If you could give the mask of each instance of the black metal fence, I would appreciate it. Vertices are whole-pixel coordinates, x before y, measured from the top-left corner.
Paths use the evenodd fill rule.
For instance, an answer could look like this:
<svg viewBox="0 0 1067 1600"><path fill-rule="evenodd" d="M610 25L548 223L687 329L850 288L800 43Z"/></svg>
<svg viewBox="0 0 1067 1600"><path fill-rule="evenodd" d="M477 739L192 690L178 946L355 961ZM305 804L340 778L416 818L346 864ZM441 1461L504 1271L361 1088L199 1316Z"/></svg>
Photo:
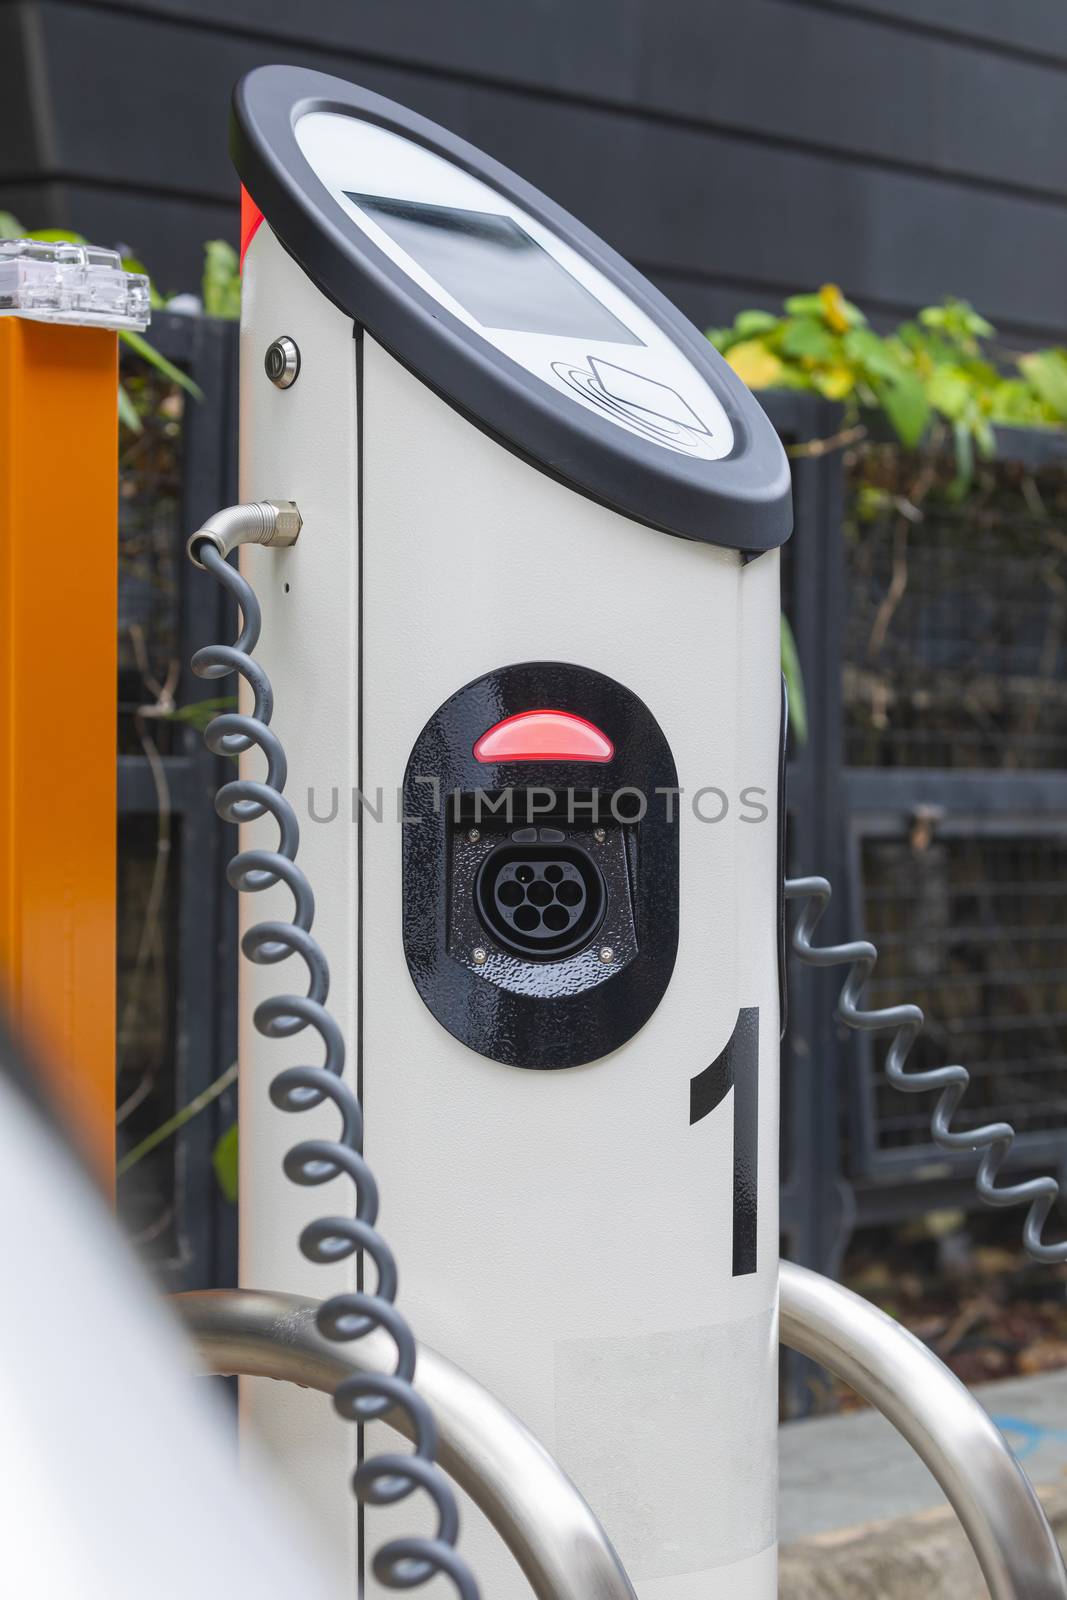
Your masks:
<svg viewBox="0 0 1067 1600"><path fill-rule="evenodd" d="M784 570L784 599L794 627L808 692L812 738L790 765L790 871L826 873L836 885L836 899L820 930L826 938L869 935L883 952L869 992L876 1005L915 1000L929 1021L912 1059L916 1067L962 1061L973 1074L960 1125L1007 1117L1020 1132L1012 1162L1017 1169L1059 1170L1067 1153L1067 470L1061 435L1003 431L996 461L982 466L965 494L954 489L951 460L906 458L889 446L816 456L796 463L796 529ZM931 1097L902 1097L884 1079L885 1040L850 1034L832 1019L841 973L792 973L794 1007L783 1064L784 1247L795 1258L834 1272L854 1227L946 1206L974 1208L972 1157L948 1158L930 1139ZM790 398L772 401L772 414L786 438L826 438L837 427L831 411Z"/></svg>
<svg viewBox="0 0 1067 1600"><path fill-rule="evenodd" d="M123 377L144 419L141 433L123 435L120 469L119 571L118 968L117 1112L120 1159L217 1080L236 1055L236 917L223 873L225 838L212 808L219 763L204 749L196 707L218 691L191 675L188 661L197 644L226 636L227 624L217 586L204 581L183 556L185 538L211 511L235 499L234 401L236 330L231 323L159 314L150 333L156 348L197 383L205 398L195 400L124 352ZM169 1289L233 1282L235 1271L235 1217L212 1172L212 1153L219 1135L237 1113L232 1090L132 1166L119 1182L119 1209L128 1230Z"/></svg>
<svg viewBox="0 0 1067 1600"><path fill-rule="evenodd" d="M951 465L909 462L892 449L803 451L794 460L795 535L784 551L783 596L796 636L808 702L809 740L789 747L789 871L824 871L836 884L835 900L819 931L828 939L867 932L883 950L871 996L881 1003L914 998L931 1019L915 1064L964 1060L974 1079L962 1121L1006 1114L1019 1128L1018 1163L1056 1169L1067 1147L1067 456L1057 435L1003 437L1000 460L962 500L946 495ZM234 499L234 326L163 315L152 325L155 344L201 385L201 404L163 383L145 411L145 428L123 450L121 530L119 1147L127 1150L215 1081L235 1056L236 911L222 874L226 839L211 807L219 764L204 751L196 708L217 691L189 675L191 650L227 629L218 593L184 561L184 537L211 510ZM833 1272L855 1225L971 1201L970 1160L951 1161L930 1144L927 1101L898 1095L883 1080L883 1043L846 1034L833 1019L839 974L792 971L790 1023L783 1058L782 1247L791 1257ZM122 1215L170 1287L232 1281L235 1218L211 1171L214 1143L235 1114L232 1090L132 1168L121 1184ZM829 439L841 425L837 407L807 396L770 395L767 407L787 444ZM132 367L131 383L156 382Z"/></svg>

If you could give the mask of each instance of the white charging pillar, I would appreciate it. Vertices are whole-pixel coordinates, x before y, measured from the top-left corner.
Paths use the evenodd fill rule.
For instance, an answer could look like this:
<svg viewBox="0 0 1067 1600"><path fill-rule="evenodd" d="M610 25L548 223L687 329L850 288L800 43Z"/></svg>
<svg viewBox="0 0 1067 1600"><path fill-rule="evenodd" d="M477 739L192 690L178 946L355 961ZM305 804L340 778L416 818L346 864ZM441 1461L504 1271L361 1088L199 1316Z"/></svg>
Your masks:
<svg viewBox="0 0 1067 1600"><path fill-rule="evenodd" d="M774 1594L781 692L777 547L789 532L787 467L769 423L707 343L601 241L487 158L399 107L315 73L269 67L246 78L236 101L235 154L244 183L265 215L245 254L241 346L241 498L295 500L304 528L292 550L243 549L241 564L264 606L258 657L270 674L321 940L383 1202L380 1225L400 1261L399 1304L418 1334L499 1394L556 1454L603 1520L643 1600L769 1600ZM300 1191L282 1177L281 1156L298 1137L337 1131L328 1107L294 1120L269 1105L266 1084L281 1066L309 1060L306 1040L265 1042L250 1025L254 1005L303 975L243 964L241 996L241 1279L246 1285L322 1296L357 1283L357 1267L310 1267L296 1248L305 1221L352 1207L344 1182ZM358 1514L347 1484L361 1443L322 1398L246 1381L242 1413L270 1443L328 1535L344 1585L376 1592L368 1558L389 1531L413 1529L413 1503ZM465 1503L462 1543L487 1595L518 1600L525 1583L481 1516ZM280 339L296 350L297 378L282 387L264 360ZM513 816L473 814L479 788L515 796ZM291 912L284 889L245 904L248 920ZM241 842L274 844L274 824L257 823ZM389 1435L372 1428L361 1448L376 1451ZM599 789L600 821L580 809Z"/></svg>

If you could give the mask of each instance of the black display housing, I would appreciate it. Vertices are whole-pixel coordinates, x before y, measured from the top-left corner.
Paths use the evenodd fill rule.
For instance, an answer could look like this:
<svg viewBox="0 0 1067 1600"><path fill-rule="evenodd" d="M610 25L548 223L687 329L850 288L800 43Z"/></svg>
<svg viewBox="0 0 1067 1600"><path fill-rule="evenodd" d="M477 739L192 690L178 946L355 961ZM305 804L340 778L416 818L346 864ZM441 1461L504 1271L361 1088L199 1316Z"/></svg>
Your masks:
<svg viewBox="0 0 1067 1600"><path fill-rule="evenodd" d="M789 468L781 442L758 403L705 337L645 278L598 237L544 195L473 146L406 108L335 77L302 68L269 65L250 72L235 88L230 147L241 180L279 241L321 291L406 367L478 427L543 472L614 510L663 532L755 555L784 543L792 528ZM720 400L734 431L734 449L724 458L713 462L668 450L567 399L456 318L375 245L318 179L299 147L294 130L299 117L314 110L358 117L421 144L494 188L560 237L624 292L682 352Z"/></svg>

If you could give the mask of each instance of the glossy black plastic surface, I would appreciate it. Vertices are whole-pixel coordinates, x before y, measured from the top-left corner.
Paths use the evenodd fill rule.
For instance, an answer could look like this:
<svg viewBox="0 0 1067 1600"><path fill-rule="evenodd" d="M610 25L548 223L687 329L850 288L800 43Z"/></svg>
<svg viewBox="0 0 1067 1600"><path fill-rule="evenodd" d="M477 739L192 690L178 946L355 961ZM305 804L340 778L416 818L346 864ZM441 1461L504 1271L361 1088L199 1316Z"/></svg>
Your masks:
<svg viewBox="0 0 1067 1600"><path fill-rule="evenodd" d="M409 972L424 1002L442 1025L471 1049L509 1065L545 1070L573 1066L605 1056L631 1038L651 1016L671 980L678 940L678 808L656 793L678 787L674 761L662 731L643 701L616 681L586 668L551 662L506 666L462 688L441 706L416 740L404 777L403 938ZM472 748L482 733L507 716L544 706L588 717L612 739L616 753L608 764L556 761L488 764L475 761ZM528 905L542 918L559 904L568 924L547 932L561 941L554 951L528 926L526 949L513 917L495 922L495 889L512 881L501 912ZM648 796L648 810L638 822L632 792ZM572 881L582 889L572 906L560 889ZM520 886L515 869L529 868ZM558 884L546 874L558 866Z"/></svg>

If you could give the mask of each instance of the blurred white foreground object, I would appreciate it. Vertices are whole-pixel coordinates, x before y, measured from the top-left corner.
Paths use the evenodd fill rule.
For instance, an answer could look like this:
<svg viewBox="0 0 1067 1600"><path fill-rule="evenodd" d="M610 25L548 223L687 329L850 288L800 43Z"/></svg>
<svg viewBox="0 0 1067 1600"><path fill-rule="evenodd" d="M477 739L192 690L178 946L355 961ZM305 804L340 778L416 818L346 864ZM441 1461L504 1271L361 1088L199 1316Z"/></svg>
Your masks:
<svg viewBox="0 0 1067 1600"><path fill-rule="evenodd" d="M0 1075L0 1252L4 1262L6 1313L0 1320L0 1538L0 1592L24 1600L146 1600L229 1600L248 1595L324 1600L331 1593L307 1539L302 1539L284 1496L243 1448L240 1478L235 1451L208 1389L188 1373L188 1356L162 1307L124 1247L102 1203L56 1137L7 1078Z"/></svg>

